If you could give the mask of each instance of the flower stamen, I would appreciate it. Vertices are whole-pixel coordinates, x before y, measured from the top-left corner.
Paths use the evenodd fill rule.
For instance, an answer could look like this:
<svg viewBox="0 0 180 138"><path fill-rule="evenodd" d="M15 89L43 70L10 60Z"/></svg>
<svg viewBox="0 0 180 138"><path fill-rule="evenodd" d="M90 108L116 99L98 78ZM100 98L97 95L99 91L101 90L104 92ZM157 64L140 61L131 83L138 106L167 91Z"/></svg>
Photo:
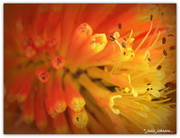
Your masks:
<svg viewBox="0 0 180 138"><path fill-rule="evenodd" d="M160 64L157 68L157 70L161 70L162 66Z"/></svg>
<svg viewBox="0 0 180 138"><path fill-rule="evenodd" d="M156 68L157 68L157 64L159 66L163 61L165 58L165 56L163 56L163 58L156 64L150 68L148 70L137 75L132 77L133 80L136 79L141 76L148 73L149 72Z"/></svg>
<svg viewBox="0 0 180 138"><path fill-rule="evenodd" d="M111 35L109 39L112 41L115 41L115 38L112 36Z"/></svg>
<svg viewBox="0 0 180 138"><path fill-rule="evenodd" d="M122 28L122 24L120 22L118 25L118 29L121 29Z"/></svg>
<svg viewBox="0 0 180 138"><path fill-rule="evenodd" d="M165 44L166 42L166 38L164 36L162 39L162 44Z"/></svg>
<svg viewBox="0 0 180 138"><path fill-rule="evenodd" d="M151 32L153 23L152 20L150 22L150 26L149 30L146 35L138 46L135 50L136 53L143 44L147 38L150 33ZM152 15L151 14L150 18L151 20L152 19Z"/></svg>
<svg viewBox="0 0 180 138"><path fill-rule="evenodd" d="M167 56L168 55L166 50L163 50L164 57L165 56Z"/></svg>
<svg viewBox="0 0 180 138"><path fill-rule="evenodd" d="M176 48L175 46L172 46L168 49L173 50L177 49Z"/></svg>
<svg viewBox="0 0 180 138"><path fill-rule="evenodd" d="M154 46L158 40L160 36L160 31L159 31L157 36L154 42L153 43L148 49L150 51Z"/></svg>

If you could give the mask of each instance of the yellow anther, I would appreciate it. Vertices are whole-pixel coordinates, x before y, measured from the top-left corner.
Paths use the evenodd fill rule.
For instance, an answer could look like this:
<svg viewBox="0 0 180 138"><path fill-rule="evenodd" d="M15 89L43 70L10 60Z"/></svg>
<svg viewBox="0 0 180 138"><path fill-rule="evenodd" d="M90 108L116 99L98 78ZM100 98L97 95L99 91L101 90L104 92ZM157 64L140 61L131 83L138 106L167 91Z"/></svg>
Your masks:
<svg viewBox="0 0 180 138"><path fill-rule="evenodd" d="M130 90L127 86L124 90L127 94Z"/></svg>

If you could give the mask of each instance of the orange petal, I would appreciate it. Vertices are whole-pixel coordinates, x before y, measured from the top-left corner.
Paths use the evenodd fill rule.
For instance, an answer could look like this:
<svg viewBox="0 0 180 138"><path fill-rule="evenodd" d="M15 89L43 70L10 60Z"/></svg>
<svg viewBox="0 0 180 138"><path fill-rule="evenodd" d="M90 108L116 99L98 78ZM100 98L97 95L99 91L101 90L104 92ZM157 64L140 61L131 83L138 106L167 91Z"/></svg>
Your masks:
<svg viewBox="0 0 180 138"><path fill-rule="evenodd" d="M34 121L35 115L35 97L34 92L30 92L32 93L29 93L28 97L25 101L23 105L23 118L26 122L27 123L29 124L32 123L33 119Z"/></svg>
<svg viewBox="0 0 180 138"><path fill-rule="evenodd" d="M57 117L53 118L53 125L55 129L55 132L59 134L68 134L70 130L69 129L68 123L66 119L66 117L64 113L60 113Z"/></svg>
<svg viewBox="0 0 180 138"><path fill-rule="evenodd" d="M86 23L82 23L75 31L72 37L72 40L70 45L68 49L67 58L68 60L71 59L73 60L73 58L76 53L75 51L77 51L82 44L91 36L93 32L90 26Z"/></svg>
<svg viewBox="0 0 180 138"><path fill-rule="evenodd" d="M46 86L46 94L45 98L46 108L48 112L49 116L50 114L52 118L53 117L57 116L57 114L65 111L67 104L66 106L66 101L63 89L62 90L62 85L60 80L57 76L54 80L54 82L49 81Z"/></svg>
<svg viewBox="0 0 180 138"><path fill-rule="evenodd" d="M41 130L43 130L47 127L48 123L46 111L44 103L44 98L42 92L42 90L38 90L36 95L35 108L35 118L37 127Z"/></svg>
<svg viewBox="0 0 180 138"><path fill-rule="evenodd" d="M84 98L83 98L78 90L74 84L74 83L71 76L69 75L71 74L67 74L65 77L65 91L67 103L68 105L73 111L78 112L82 110L84 108L85 102Z"/></svg>

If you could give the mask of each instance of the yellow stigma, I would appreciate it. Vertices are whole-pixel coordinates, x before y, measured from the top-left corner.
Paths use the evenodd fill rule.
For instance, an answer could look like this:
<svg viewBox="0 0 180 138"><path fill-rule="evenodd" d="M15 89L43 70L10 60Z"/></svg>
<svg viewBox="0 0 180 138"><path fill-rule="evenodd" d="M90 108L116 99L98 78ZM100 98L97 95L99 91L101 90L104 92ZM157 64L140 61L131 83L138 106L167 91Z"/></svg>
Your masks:
<svg viewBox="0 0 180 138"><path fill-rule="evenodd" d="M114 99L123 97L120 95L114 95L116 96L112 96L110 99L110 105L112 112L116 114L120 114L120 110L114 107L115 102L114 104Z"/></svg>
<svg viewBox="0 0 180 138"><path fill-rule="evenodd" d="M95 51L97 53L103 50L105 46L107 43L107 39L105 34L96 34L92 36L91 40L90 45L93 51Z"/></svg>
<svg viewBox="0 0 180 138"><path fill-rule="evenodd" d="M84 108L85 102L86 101L82 98L73 98L73 100L71 102L71 107L75 112L79 112L80 111Z"/></svg>
<svg viewBox="0 0 180 138"><path fill-rule="evenodd" d="M81 112L75 112L71 111L72 113L71 112L72 117L72 121L75 126L81 128L85 127L87 125L88 121L88 116L84 108Z"/></svg>
<svg viewBox="0 0 180 138"><path fill-rule="evenodd" d="M124 90L127 94L130 90L127 86Z"/></svg>
<svg viewBox="0 0 180 138"><path fill-rule="evenodd" d="M54 109L55 107L55 111L58 113L61 113L65 111L67 106L67 104L65 103L56 103Z"/></svg>
<svg viewBox="0 0 180 138"><path fill-rule="evenodd" d="M131 49L133 48L127 47L129 48L125 48L123 52L125 62L126 61L131 60L134 56L135 54L133 50Z"/></svg>

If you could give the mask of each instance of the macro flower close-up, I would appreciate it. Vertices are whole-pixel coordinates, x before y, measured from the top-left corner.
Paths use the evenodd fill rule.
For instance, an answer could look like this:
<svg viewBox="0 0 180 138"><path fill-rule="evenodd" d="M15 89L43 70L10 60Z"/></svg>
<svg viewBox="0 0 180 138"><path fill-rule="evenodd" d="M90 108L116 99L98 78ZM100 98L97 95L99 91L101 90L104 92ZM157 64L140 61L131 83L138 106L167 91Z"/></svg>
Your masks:
<svg viewBox="0 0 180 138"><path fill-rule="evenodd" d="M151 133L156 134L176 134L176 4L4 4L4 113L4 133L7 134L147 134Z"/></svg>

